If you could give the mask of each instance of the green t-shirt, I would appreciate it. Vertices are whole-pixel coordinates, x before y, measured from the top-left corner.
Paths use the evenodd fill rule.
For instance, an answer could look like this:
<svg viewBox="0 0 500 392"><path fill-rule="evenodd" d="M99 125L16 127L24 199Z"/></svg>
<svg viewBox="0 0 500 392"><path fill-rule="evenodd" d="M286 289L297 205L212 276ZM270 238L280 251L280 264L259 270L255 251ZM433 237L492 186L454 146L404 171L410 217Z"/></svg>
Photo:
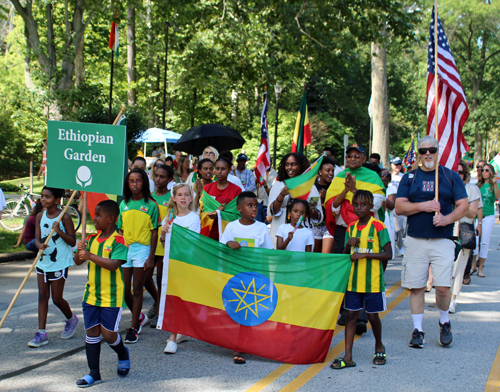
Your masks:
<svg viewBox="0 0 500 392"><path fill-rule="evenodd" d="M486 183L480 188L480 189L483 205L483 216L490 216L495 214L494 207L495 199L495 195L493 190L490 184Z"/></svg>

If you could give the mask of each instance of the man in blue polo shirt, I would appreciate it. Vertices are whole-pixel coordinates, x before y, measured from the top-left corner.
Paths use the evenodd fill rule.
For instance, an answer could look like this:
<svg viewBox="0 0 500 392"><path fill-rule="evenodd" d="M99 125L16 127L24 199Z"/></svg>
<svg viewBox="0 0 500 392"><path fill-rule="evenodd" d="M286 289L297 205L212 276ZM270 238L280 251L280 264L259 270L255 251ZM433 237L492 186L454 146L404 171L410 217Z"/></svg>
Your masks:
<svg viewBox="0 0 500 392"><path fill-rule="evenodd" d="M453 234L453 224L468 212L468 202L466 190L458 174L438 164L438 141L430 136L424 136L417 143L421 167L404 175L398 189L395 209L398 214L408 216L408 230L405 242L405 253L402 265L402 273L401 286L411 289L410 305L414 328L409 347L422 348L424 344L424 333L422 327L423 314L425 305L425 290L429 268L431 266L436 294L436 303L440 313L440 343L444 346L451 344L453 340L448 312L451 295L451 288L455 245L451 238ZM437 166L439 173L439 201L435 201L435 172Z"/></svg>

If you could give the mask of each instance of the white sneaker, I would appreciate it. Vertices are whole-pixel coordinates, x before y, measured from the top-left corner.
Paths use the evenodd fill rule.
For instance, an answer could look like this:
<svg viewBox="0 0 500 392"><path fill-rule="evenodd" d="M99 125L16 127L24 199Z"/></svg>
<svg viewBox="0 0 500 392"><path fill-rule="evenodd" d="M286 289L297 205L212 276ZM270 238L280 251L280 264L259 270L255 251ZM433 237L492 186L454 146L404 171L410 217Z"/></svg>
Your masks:
<svg viewBox="0 0 500 392"><path fill-rule="evenodd" d="M164 353L171 354L175 354L177 350L177 343L173 342L174 341L169 341L166 346L164 350Z"/></svg>
<svg viewBox="0 0 500 392"><path fill-rule="evenodd" d="M449 313L455 313L456 311L456 307L457 303L456 300L451 299L449 310Z"/></svg>
<svg viewBox="0 0 500 392"><path fill-rule="evenodd" d="M177 334L176 341L177 344L188 341L188 337L184 335L180 334Z"/></svg>

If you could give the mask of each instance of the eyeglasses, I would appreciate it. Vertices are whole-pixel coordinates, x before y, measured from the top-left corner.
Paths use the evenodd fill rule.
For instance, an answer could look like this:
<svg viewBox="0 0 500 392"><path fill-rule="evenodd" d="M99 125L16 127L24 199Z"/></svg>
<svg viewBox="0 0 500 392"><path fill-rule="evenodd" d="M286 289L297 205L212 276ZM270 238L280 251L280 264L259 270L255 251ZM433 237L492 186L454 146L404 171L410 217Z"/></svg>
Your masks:
<svg viewBox="0 0 500 392"><path fill-rule="evenodd" d="M485 172L490 172L490 170L488 169L483 169L480 171Z"/></svg>
<svg viewBox="0 0 500 392"><path fill-rule="evenodd" d="M459 175L463 175L466 173L462 170L459 170L458 173Z"/></svg>
<svg viewBox="0 0 500 392"><path fill-rule="evenodd" d="M214 155L216 154L212 151L206 151L205 150L204 155Z"/></svg>
<svg viewBox="0 0 500 392"><path fill-rule="evenodd" d="M128 180L128 183L131 184L140 184L144 181L141 179L137 179L139 180Z"/></svg>
<svg viewBox="0 0 500 392"><path fill-rule="evenodd" d="M391 175L387 173L382 173L381 172L380 177L390 177Z"/></svg>
<svg viewBox="0 0 500 392"><path fill-rule="evenodd" d="M434 154L436 153L438 149L436 147L433 147L429 148L419 148L418 150L419 154L424 155L428 152L432 153L430 154Z"/></svg>
<svg viewBox="0 0 500 392"><path fill-rule="evenodd" d="M362 156L359 154L348 154L347 153L346 158L353 159L353 158L356 159L360 159Z"/></svg>
<svg viewBox="0 0 500 392"><path fill-rule="evenodd" d="M478 165L477 167L476 165L476 169L481 169L485 166Z"/></svg>

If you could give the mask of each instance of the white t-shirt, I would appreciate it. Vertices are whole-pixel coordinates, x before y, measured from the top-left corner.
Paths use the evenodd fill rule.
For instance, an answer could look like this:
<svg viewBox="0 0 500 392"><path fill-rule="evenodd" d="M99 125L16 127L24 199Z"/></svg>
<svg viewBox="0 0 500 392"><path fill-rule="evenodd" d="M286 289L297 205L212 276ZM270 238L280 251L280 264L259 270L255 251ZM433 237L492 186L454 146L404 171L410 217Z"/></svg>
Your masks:
<svg viewBox="0 0 500 392"><path fill-rule="evenodd" d="M180 217L176 216L173 221L173 223L188 229L197 233L200 233L201 227L200 218L195 212L191 211L189 214ZM164 263L168 263L169 258L169 254L171 233L171 229L165 236L165 242L164 247L165 251L164 256ZM168 215L162 220L162 225L168 222Z"/></svg>
<svg viewBox="0 0 500 392"><path fill-rule="evenodd" d="M298 251L305 252L307 245L312 245L311 252L313 251L314 245L314 237L313 233L311 229L302 227L295 231L293 238L289 243L286 248L286 250L293 251ZM288 223L280 225L276 233L276 237L280 237L284 240L288 239L288 234L294 230L294 226Z"/></svg>
<svg viewBox="0 0 500 392"><path fill-rule="evenodd" d="M2 211L6 206L6 200L4 196L4 194L1 188L0 191L0 211Z"/></svg>
<svg viewBox="0 0 500 392"><path fill-rule="evenodd" d="M228 223L220 240L221 243L226 244L230 241L236 241L243 247L256 247L260 248L273 249L273 246L269 232L265 224L257 221L250 225L244 225L240 223L238 218L238 220Z"/></svg>
<svg viewBox="0 0 500 392"><path fill-rule="evenodd" d="M230 173L229 172L227 179L230 182L238 186L243 190L241 191L245 191L245 189L240 179L236 176Z"/></svg>

